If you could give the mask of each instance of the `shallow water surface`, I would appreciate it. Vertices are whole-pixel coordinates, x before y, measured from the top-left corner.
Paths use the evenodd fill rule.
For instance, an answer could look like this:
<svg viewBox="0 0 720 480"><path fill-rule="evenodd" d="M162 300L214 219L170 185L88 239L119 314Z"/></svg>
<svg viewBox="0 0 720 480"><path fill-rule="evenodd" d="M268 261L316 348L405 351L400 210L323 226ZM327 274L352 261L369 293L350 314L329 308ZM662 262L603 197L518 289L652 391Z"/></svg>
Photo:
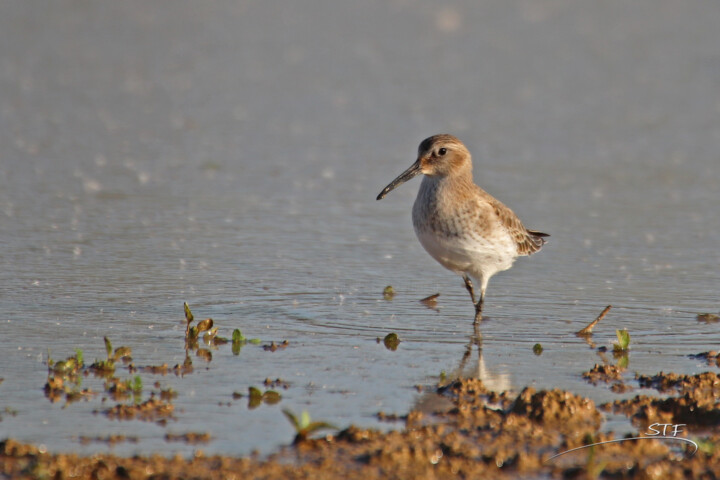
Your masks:
<svg viewBox="0 0 720 480"><path fill-rule="evenodd" d="M718 312L720 141L720 72L717 68L720 9L704 2L647 2L463 2L441 8L424 1L347 4L315 0L303 6L225 2L197 5L100 2L92 6L62 1L43 6L14 0L0 5L0 279L1 335L0 437L9 436L64 451L187 454L199 447L163 441L166 433L209 432L214 440L200 447L208 453L246 454L255 449L265 453L291 441L294 433L281 408L338 424L394 428L375 419L378 412L403 414L429 400L416 386L434 384L441 375L479 375L496 389L565 388L603 402L620 397L604 386L590 386L580 375L604 358L574 334L610 304L614 307L594 331L595 345L611 347L616 329L627 328L632 337L628 373L699 372L710 368L688 356L718 347L718 325L697 322L697 313ZM480 351L473 342L473 310L461 279L436 264L416 241L409 218L417 179L375 202L379 190L412 163L418 142L428 135L445 131L459 135L473 152L475 181L515 210L528 227L552 234L543 251L490 280ZM58 361L82 349L87 363L105 356L103 337L132 348L135 365L179 364L185 359L182 304L187 301L198 319L212 317L224 337L238 327L246 337L263 340L234 355L229 344L216 348L209 363L192 356L195 372L186 376L141 374L146 399L156 382L177 391L175 419L163 426L150 422L109 420L99 412L114 403L103 395L70 404L45 399L47 351ZM253 408L232 396L268 379L285 379L281 403ZM137 436L138 443L80 445L79 436ZM376 341L392 331L402 340L395 352ZM610 416L606 427L621 432L632 427ZM418 300L440 292L436 310ZM102 393L102 381L88 377L82 384ZM286 340L288 347L268 352L261 346ZM397 291L392 301L382 298L387 284ZM541 356L532 354L536 342L545 348Z"/></svg>

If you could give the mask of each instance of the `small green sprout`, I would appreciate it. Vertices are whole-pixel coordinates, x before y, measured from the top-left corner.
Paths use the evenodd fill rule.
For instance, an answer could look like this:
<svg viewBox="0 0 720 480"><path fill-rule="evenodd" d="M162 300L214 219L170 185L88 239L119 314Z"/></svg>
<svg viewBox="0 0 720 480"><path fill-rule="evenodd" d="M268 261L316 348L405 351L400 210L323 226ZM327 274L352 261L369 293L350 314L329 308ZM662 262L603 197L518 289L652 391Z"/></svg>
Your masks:
<svg viewBox="0 0 720 480"><path fill-rule="evenodd" d="M122 346L117 348L113 351L112 343L108 337L104 337L105 348L107 356L107 360L97 360L92 364L90 368L103 375L111 375L115 370L115 363L124 358L130 358L132 353L131 348L126 346Z"/></svg>
<svg viewBox="0 0 720 480"><path fill-rule="evenodd" d="M258 388L251 385L248 389L248 408L252 409L256 408L262 404L273 405L279 403L282 398L280 394L273 390L267 390L263 392ZM246 396L241 393L233 392L233 398L238 399Z"/></svg>
<svg viewBox="0 0 720 480"><path fill-rule="evenodd" d="M78 349L76 351L76 355L72 356L60 361L55 362L52 359L48 357L48 368L51 372L65 376L73 376L77 375L84 365L82 351Z"/></svg>
<svg viewBox="0 0 720 480"><path fill-rule="evenodd" d="M80 366L84 365L83 356L83 352L82 350L78 348L79 349L75 349L76 354L75 357L77 361L77 362Z"/></svg>
<svg viewBox="0 0 720 480"><path fill-rule="evenodd" d="M112 356L112 344L108 337L106 336L105 335L104 340L106 351L107 357L109 360Z"/></svg>
<svg viewBox="0 0 720 480"><path fill-rule="evenodd" d="M292 424L296 432L293 444L297 444L307 440L310 435L320 430L328 429L337 430L339 429L332 424L322 421L312 421L308 412L304 410L299 418L291 411L288 409L283 409L284 414Z"/></svg>
<svg viewBox="0 0 720 480"><path fill-rule="evenodd" d="M626 369L629 364L629 354L630 335L625 328L622 330L616 330L616 334L618 339L618 343L613 342L613 357L618 359L617 365L619 368Z"/></svg>
<svg viewBox="0 0 720 480"><path fill-rule="evenodd" d="M258 388L251 386L248 392L248 406L250 409L255 408L262 403L262 392Z"/></svg>
<svg viewBox="0 0 720 480"><path fill-rule="evenodd" d="M185 336L186 344L186 348L195 343L200 332L197 326L190 326L194 320L194 316L191 311L188 304L185 302L183 303L186 323L186 332Z"/></svg>
<svg viewBox="0 0 720 480"><path fill-rule="evenodd" d="M137 375L135 377L125 380L121 380L116 377L109 378L105 384L105 389L107 393L111 394L113 399L120 400L127 398L131 393L137 403L138 402L142 393L143 385L141 377Z"/></svg>
<svg viewBox="0 0 720 480"><path fill-rule="evenodd" d="M194 318L194 317L186 301L183 305L184 307L184 312L186 321L188 325L193 322Z"/></svg>
<svg viewBox="0 0 720 480"><path fill-rule="evenodd" d="M712 455L713 453L717 451L719 444L715 442L708 438L699 438L694 440L698 446L698 450L703 453L708 455Z"/></svg>
<svg viewBox="0 0 720 480"><path fill-rule="evenodd" d="M393 287L389 285L384 288L383 292L383 296L385 300L392 300L395 295L395 292Z"/></svg>
<svg viewBox="0 0 720 480"><path fill-rule="evenodd" d="M255 338L249 339L244 336L239 329L234 329L232 336L232 351L234 355L239 355L242 348L244 346L248 343L256 345L261 343L261 339Z"/></svg>
<svg viewBox="0 0 720 480"><path fill-rule="evenodd" d="M238 343L243 342L247 340L238 328L233 331L232 338L232 342L234 343Z"/></svg>
<svg viewBox="0 0 720 480"><path fill-rule="evenodd" d="M143 385L142 382L142 378L138 375L136 375L133 379L131 389L134 393L138 394L142 392Z"/></svg>
<svg viewBox="0 0 720 480"><path fill-rule="evenodd" d="M616 330L616 334L618 341L617 343L613 343L613 352L626 352L629 348L630 340L630 336L629 332L625 329L621 330Z"/></svg>

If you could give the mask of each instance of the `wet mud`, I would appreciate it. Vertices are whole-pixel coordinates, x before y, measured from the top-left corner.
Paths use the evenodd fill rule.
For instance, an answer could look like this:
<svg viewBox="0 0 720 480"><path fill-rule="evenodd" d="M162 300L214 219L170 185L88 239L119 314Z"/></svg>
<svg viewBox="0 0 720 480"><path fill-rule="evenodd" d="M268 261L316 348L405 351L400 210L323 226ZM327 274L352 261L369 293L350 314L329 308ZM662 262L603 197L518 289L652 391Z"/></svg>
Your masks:
<svg viewBox="0 0 720 480"><path fill-rule="evenodd" d="M642 395L597 406L589 399L561 390L536 390L528 386L518 394L489 391L479 379L461 379L423 390L422 395L442 397L449 405L437 412L412 412L392 419L405 422L403 428L388 432L352 427L317 438L305 438L263 459L253 456L241 458L206 456L199 449L193 458L151 456L127 458L105 455L51 454L36 446L22 444L11 439L0 442L0 475L10 478L105 478L109 479L146 478L364 478L640 478L718 478L720 474L720 436L710 428L720 422L720 410L716 403L720 382L718 374L708 373L692 376L660 373L654 376L639 376L633 380L641 388L651 388L666 396L656 397ZM639 430L633 437L646 437L646 427L654 423L687 425L701 430L685 429L679 436L688 435L698 446L697 452L691 442L672 442L665 438L624 439L602 431L603 411L612 411L626 415ZM208 434L178 433L168 440L201 444L211 439ZM595 374L617 382L617 371L596 366Z"/></svg>
<svg viewBox="0 0 720 480"><path fill-rule="evenodd" d="M527 386L521 392L493 391L478 378L447 378L443 372L437 385L418 385L416 409L403 414L377 412L377 420L397 425L399 429L387 432L350 426L340 431L334 424L283 408L282 412L297 432L292 443L267 457L205 456L200 448L214 440L210 432L178 432L165 434L165 442L182 442L198 448L192 458L154 456L119 457L105 453L88 456L48 453L43 446L27 445L8 438L0 443L0 478L159 479L202 478L378 478L720 478L720 434L716 433L720 420L720 375L708 371L694 376L660 372L655 375L631 375L627 369L630 338L626 331L618 331L618 343L612 352L617 364L610 364L603 348L596 348L603 361L581 375L591 384L619 394L639 390L637 395L596 406L592 400L564 390L539 390ZM68 403L102 396L102 404L111 399L116 405L93 411L114 420L151 422L177 430L173 401L178 393L155 380L148 389L137 373L165 376L194 374L191 352L205 361L212 361L211 350L230 342L234 356L247 344L271 351L288 348L288 341L263 345L260 339L247 339L236 328L231 340L220 337L212 319L197 322L185 304L185 362L169 369L168 364L134 367L129 346L114 347L105 336L106 358L86 366L81 349L63 360L48 359L48 378L43 390L51 403L64 399ZM249 409L281 403L282 395L276 390L287 390L291 384L280 378L265 378L262 389L251 385L246 392L234 392L231 398L247 400ZM636 432L619 437L603 427L606 414L625 415ZM79 437L80 444L138 442L134 436ZM712 351L692 356L716 366L720 355ZM102 380L102 389L83 388L81 380L89 376ZM464 365L476 345L480 354L480 335L476 332L462 360ZM388 349L396 349L401 339L392 332L383 341ZM127 367L129 378L117 372ZM583 337L594 349L589 333ZM608 306L594 323L607 314Z"/></svg>

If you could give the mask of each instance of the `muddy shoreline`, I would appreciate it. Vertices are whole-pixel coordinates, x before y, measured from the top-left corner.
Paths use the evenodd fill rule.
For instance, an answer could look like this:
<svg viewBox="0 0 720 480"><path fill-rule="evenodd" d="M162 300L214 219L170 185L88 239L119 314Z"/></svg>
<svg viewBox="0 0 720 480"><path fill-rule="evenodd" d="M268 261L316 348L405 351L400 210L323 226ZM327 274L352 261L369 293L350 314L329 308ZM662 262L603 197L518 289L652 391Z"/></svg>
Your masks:
<svg viewBox="0 0 720 480"><path fill-rule="evenodd" d="M720 410L716 402L720 389L720 375L707 372L694 376L661 373L652 377L639 377L626 383L656 389L662 396L637 395L630 399L596 406L592 400L561 390L537 391L529 386L518 394L490 392L478 379L457 379L427 390L426 395L442 397L447 405L435 413L410 412L404 417L405 427L397 431L383 432L351 426L341 431L315 438L303 439L263 459L255 457L204 456L200 444L193 458L150 456L121 457L103 454L88 456L49 453L37 446L23 444L10 439L0 442L0 476L11 478L78 478L82 479L191 478L587 478L720 478L720 436L712 428L720 423ZM624 439L601 431L603 410L627 415L641 438L652 435L663 425L683 424L675 435L690 441L673 441L672 431L666 428L662 438ZM595 382L623 382L613 370L597 366L586 374ZM577 450L552 457L572 449Z"/></svg>

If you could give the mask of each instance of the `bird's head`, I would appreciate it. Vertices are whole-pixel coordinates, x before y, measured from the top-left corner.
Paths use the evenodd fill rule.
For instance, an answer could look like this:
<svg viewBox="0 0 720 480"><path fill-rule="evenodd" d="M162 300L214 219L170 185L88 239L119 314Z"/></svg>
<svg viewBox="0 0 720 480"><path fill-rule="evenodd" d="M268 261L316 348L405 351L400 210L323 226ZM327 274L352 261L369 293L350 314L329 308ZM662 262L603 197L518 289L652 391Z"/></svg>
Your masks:
<svg viewBox="0 0 720 480"><path fill-rule="evenodd" d="M384 198L387 194L398 186L421 173L428 176L434 176L445 177L464 173L472 169L470 152L460 140L450 134L438 134L425 139L419 144L417 161L401 174L387 186L383 190L378 196L377 200Z"/></svg>

